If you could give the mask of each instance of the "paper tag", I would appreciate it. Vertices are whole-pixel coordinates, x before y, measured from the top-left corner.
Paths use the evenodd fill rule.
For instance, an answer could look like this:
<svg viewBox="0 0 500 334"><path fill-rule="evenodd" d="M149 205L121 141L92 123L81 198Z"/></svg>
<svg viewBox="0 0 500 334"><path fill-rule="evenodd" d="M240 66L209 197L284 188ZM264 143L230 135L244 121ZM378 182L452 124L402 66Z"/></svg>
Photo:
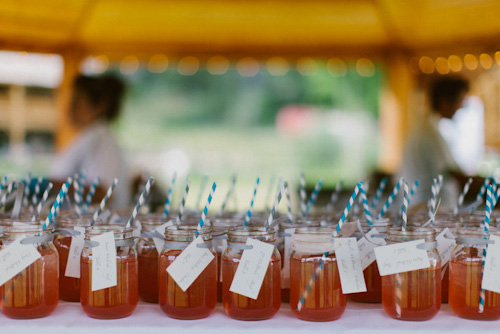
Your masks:
<svg viewBox="0 0 500 334"><path fill-rule="evenodd" d="M22 236L0 251L0 286L4 284L9 280L18 274L41 257L40 253L36 249L33 244L29 244L25 245L21 244L21 240L27 236Z"/></svg>
<svg viewBox="0 0 500 334"><path fill-rule="evenodd" d="M163 251L164 245L164 240L163 238L159 238L153 237L153 239L156 249L159 255ZM155 229L156 231L162 235L164 235L166 227L171 226L174 224L171 222L167 222L156 228Z"/></svg>
<svg viewBox="0 0 500 334"><path fill-rule="evenodd" d="M70 277L76 278L80 278L80 259L82 251L84 247L85 239L85 228L80 226L75 226L74 229L75 231L80 232L80 235L71 237L71 241L66 265L65 276Z"/></svg>
<svg viewBox="0 0 500 334"><path fill-rule="evenodd" d="M500 237L494 235L490 235L490 241L494 241L494 243L488 245L487 251L487 255L485 261L483 277L481 288L487 290L495 292L500 294Z"/></svg>
<svg viewBox="0 0 500 334"><path fill-rule="evenodd" d="M115 286L117 285L117 271L116 246L113 232L108 232L98 236L91 237L91 240L99 243L97 247L92 247L92 291L95 291Z"/></svg>
<svg viewBox="0 0 500 334"><path fill-rule="evenodd" d="M359 239L357 243L361 261L362 270L364 270L375 261L375 254L374 249L379 246L383 246L387 244L384 238L376 238L372 236L379 234L376 228L372 228L369 232L365 234L363 238Z"/></svg>
<svg viewBox="0 0 500 334"><path fill-rule="evenodd" d="M446 227L442 232L438 234L436 238L437 244L437 249L441 259L441 263L442 267L446 264L451 260L453 250L456 245L455 237L451 231Z"/></svg>
<svg viewBox="0 0 500 334"><path fill-rule="evenodd" d="M375 248L375 253L380 275L382 276L411 271L430 267L430 261L426 250L417 248L417 245L425 243L424 239L388 245Z"/></svg>
<svg viewBox="0 0 500 334"><path fill-rule="evenodd" d="M283 259L284 262L283 267L281 271L281 285L282 289L285 288L285 289L290 288L290 267L291 247L292 237L295 231L295 228L288 228L284 231L287 235L289 234L290 236L285 236L284 241L284 255Z"/></svg>
<svg viewBox="0 0 500 334"><path fill-rule="evenodd" d="M196 279L211 262L215 257L211 251L207 248L200 248L196 246L204 243L202 237L197 237L192 243L185 248L179 256L170 264L166 270L183 291L186 291Z"/></svg>
<svg viewBox="0 0 500 334"><path fill-rule="evenodd" d="M341 238L336 240L336 243L340 243L340 245L335 251L341 284L342 292L343 294L347 294L367 291L357 245L356 238Z"/></svg>
<svg viewBox="0 0 500 334"><path fill-rule="evenodd" d="M254 239L248 238L246 244L247 245L253 246L253 248L244 250L235 274L231 284L230 291L247 297L256 300L260 291L261 286L268 268L271 257L274 250L274 245L265 243Z"/></svg>

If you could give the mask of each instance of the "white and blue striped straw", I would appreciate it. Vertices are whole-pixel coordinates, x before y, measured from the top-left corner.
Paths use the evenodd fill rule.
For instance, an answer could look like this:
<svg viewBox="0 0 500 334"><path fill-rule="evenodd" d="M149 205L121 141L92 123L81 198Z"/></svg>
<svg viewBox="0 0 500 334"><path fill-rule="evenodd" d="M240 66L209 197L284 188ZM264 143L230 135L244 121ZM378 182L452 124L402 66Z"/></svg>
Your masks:
<svg viewBox="0 0 500 334"><path fill-rule="evenodd" d="M380 183L377 189L374 197L372 201L372 205L371 206L373 210L376 210L377 207L382 194L387 184L387 179L385 176L380 182Z"/></svg>
<svg viewBox="0 0 500 334"><path fill-rule="evenodd" d="M301 297L296 308L299 312L301 310L310 291L313 285L317 278L320 274L323 268L325 262L330 252L325 252L320 259L319 264L313 275L307 285L304 292ZM342 216L339 221L337 226L332 235L332 239L333 238L337 237L340 232L350 210L360 189L362 186L362 182L359 182L355 188L344 211Z"/></svg>
<svg viewBox="0 0 500 334"><path fill-rule="evenodd" d="M187 197L189 192L191 181L187 181L184 193L182 198L181 201L178 214L178 217L179 225L182 221L183 216L184 212L184 209Z"/></svg>
<svg viewBox="0 0 500 334"><path fill-rule="evenodd" d="M496 192L494 198L493 202L492 209L493 210L497 203L500 196L500 187L499 187Z"/></svg>
<svg viewBox="0 0 500 334"><path fill-rule="evenodd" d="M104 197L101 201L99 206L95 212L94 213L91 219L90 225L93 226L98 219L98 218L102 211L105 207L107 202L111 196L113 191L119 181L116 177L113 182L108 189Z"/></svg>
<svg viewBox="0 0 500 334"><path fill-rule="evenodd" d="M405 179L401 178L392 191L378 216L378 219L382 219L385 214L392 203L394 199L397 195L399 191L404 180Z"/></svg>
<svg viewBox="0 0 500 334"><path fill-rule="evenodd" d="M36 181L34 192L32 198L32 206L35 207L37 206L39 197L40 196L42 181L43 183L43 176L42 178L41 176L37 178L37 183Z"/></svg>
<svg viewBox="0 0 500 334"><path fill-rule="evenodd" d="M307 215L316 201L319 193L321 189L323 184L323 180L321 179L320 178L314 188L312 193L307 204L305 214Z"/></svg>
<svg viewBox="0 0 500 334"><path fill-rule="evenodd" d="M403 204L402 221L402 230L404 233L407 229L407 224L408 218L407 214L409 203L409 189L407 181L406 183L405 181L403 186L404 188Z"/></svg>
<svg viewBox="0 0 500 334"><path fill-rule="evenodd" d="M436 178L433 178L433 183L431 187L431 197L428 204L428 218L431 220L432 224L434 222L436 205L437 205L438 182Z"/></svg>
<svg viewBox="0 0 500 334"><path fill-rule="evenodd" d="M306 214L306 207L307 207L306 203L307 199L306 188L306 183L305 176L303 172L301 172L300 175L300 190L299 188L300 194L300 203L302 216L305 216Z"/></svg>
<svg viewBox="0 0 500 334"><path fill-rule="evenodd" d="M23 206L27 206L29 205L30 195L31 176L31 174L32 173L28 172L25 180L25 184L23 198L22 204L23 202Z"/></svg>
<svg viewBox="0 0 500 334"><path fill-rule="evenodd" d="M480 189L480 190L475 199L475 203L476 202L482 201L484 194L486 191L488 185L490 184L491 180L488 176L484 181Z"/></svg>
<svg viewBox="0 0 500 334"><path fill-rule="evenodd" d="M4 175L0 183L0 194L2 194L5 189L5 188L7 185L7 175Z"/></svg>
<svg viewBox="0 0 500 334"><path fill-rule="evenodd" d="M293 220L292 207L291 203L290 190L288 184L285 180L284 185L286 199L287 209L287 213L288 221L291 223L293 223L294 219Z"/></svg>
<svg viewBox="0 0 500 334"><path fill-rule="evenodd" d="M18 185L14 182L11 182L7 187L7 188L0 198L0 208L2 208L6 204L8 196L14 191L14 188Z"/></svg>
<svg viewBox="0 0 500 334"><path fill-rule="evenodd" d="M75 174L75 178L73 180L74 193L75 205L75 211L78 217L82 216L81 215L81 207L83 203L83 199L81 195L80 185L78 177L78 174Z"/></svg>
<svg viewBox="0 0 500 334"><path fill-rule="evenodd" d="M200 186L200 190L198 196L195 206L195 210L197 211L200 208L202 196L205 188L208 181L208 175L204 175Z"/></svg>
<svg viewBox="0 0 500 334"><path fill-rule="evenodd" d="M84 194L86 179L86 173L83 169L79 174L80 196L82 199L82 203L83 201ZM82 204L83 206L83 203Z"/></svg>
<svg viewBox="0 0 500 334"><path fill-rule="evenodd" d="M100 178L98 177L97 176L90 187L83 206L82 209L82 213L85 213L91 203L93 197L95 193L97 187L100 181Z"/></svg>
<svg viewBox="0 0 500 334"><path fill-rule="evenodd" d="M233 194L235 185L237 179L236 175L233 175L231 179L231 183L227 193L223 201L220 209L218 213L217 212L217 216L222 216L222 215L229 200L231 195Z"/></svg>
<svg viewBox="0 0 500 334"><path fill-rule="evenodd" d="M154 183L154 178L150 176L144 188L143 192L142 192L136 205L134 208L133 212L126 225L127 227L131 227L138 213L141 208L145 203L147 197L150 192L152 184Z"/></svg>
<svg viewBox="0 0 500 334"><path fill-rule="evenodd" d="M282 188L279 192L276 198L270 214L266 222L265 227L266 230L269 230L270 227L275 218L277 209L282 197L282 195L284 188Z"/></svg>
<svg viewBox="0 0 500 334"><path fill-rule="evenodd" d="M460 208L463 204L465 197L467 194L469 190L471 183L472 185L473 179L471 178L470 177L464 186L464 187L458 198L456 207L454 209L452 213L453 216L455 217L458 213Z"/></svg>
<svg viewBox="0 0 500 334"><path fill-rule="evenodd" d="M245 217L244 224L246 227L249 223L252 215L252 212L256 195L257 191L260 181L260 174L257 178L255 186L253 192L249 209L248 208L247 214Z"/></svg>
<svg viewBox="0 0 500 334"><path fill-rule="evenodd" d="M270 210L271 209L269 205L269 203L271 199L271 195L273 187L277 177L275 173L272 173L269 183L268 188L266 193L265 202L264 201L266 210ZM277 184L278 192L280 187L280 182L278 180L278 186Z"/></svg>
<svg viewBox="0 0 500 334"><path fill-rule="evenodd" d="M342 181L338 181L335 188L335 191L333 191L328 205L327 204L327 209L328 211L332 211L338 199L340 193L342 189Z"/></svg>
<svg viewBox="0 0 500 334"><path fill-rule="evenodd" d="M44 230L55 222L59 209L59 208L64 200L71 184L73 179L69 176L65 184L63 184L51 208L46 220L43 225Z"/></svg>
<svg viewBox="0 0 500 334"><path fill-rule="evenodd" d="M35 222L42 211L43 207L47 200L51 190L53 188L53 184L50 182L49 182L45 190L41 199L38 203L38 205L33 217L32 216L32 221Z"/></svg>
<svg viewBox="0 0 500 334"><path fill-rule="evenodd" d="M370 211L370 207L368 203L367 194L366 196L366 191L364 188L364 186L361 186L360 189L360 196L362 200L364 210L367 221L367 222L371 227L373 225Z"/></svg>
<svg viewBox="0 0 500 334"><path fill-rule="evenodd" d="M412 198L419 186L419 180L417 179L412 186L412 189L411 187L410 192L408 198L408 200L410 203ZM403 206L402 206L400 211L402 217L403 207Z"/></svg>
<svg viewBox="0 0 500 334"><path fill-rule="evenodd" d="M208 209L212 201L216 187L217 187L216 182L213 182L213 184L210 192L205 206L202 212L197 229L197 234L202 229L206 218L207 212L208 214Z"/></svg>
<svg viewBox="0 0 500 334"><path fill-rule="evenodd" d="M486 204L486 209L484 223L484 230L486 235L485 238L488 238L489 231L490 225L490 217L492 209L492 202L494 194L492 186L488 185L487 189ZM485 303L485 289L481 288L480 292L478 312L483 314ZM482 286L482 282L484 275L484 270L485 262L487 254L487 249L488 245L487 243L483 249L482 260L482 265L481 284Z"/></svg>
<svg viewBox="0 0 500 334"><path fill-rule="evenodd" d="M164 214L166 218L168 218L170 211L172 196L177 174L178 173L174 172L172 178L168 191L167 198L166 196L166 201L164 207Z"/></svg>

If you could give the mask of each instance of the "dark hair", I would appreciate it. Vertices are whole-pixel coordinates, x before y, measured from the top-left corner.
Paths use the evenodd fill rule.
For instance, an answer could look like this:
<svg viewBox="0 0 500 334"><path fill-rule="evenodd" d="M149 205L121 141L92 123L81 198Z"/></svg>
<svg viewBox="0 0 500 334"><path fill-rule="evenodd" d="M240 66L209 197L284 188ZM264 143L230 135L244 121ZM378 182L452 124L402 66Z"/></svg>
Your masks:
<svg viewBox="0 0 500 334"><path fill-rule="evenodd" d="M443 100L454 103L460 98L461 93L469 91L469 84L467 80L460 77L452 76L444 76L435 80L431 85L429 94L431 107L435 110L439 110L440 104Z"/></svg>
<svg viewBox="0 0 500 334"><path fill-rule="evenodd" d="M125 92L125 85L121 79L113 75L104 75L99 77L95 77L80 75L74 80L74 89L85 95L93 106L98 106L103 104L106 108L103 117L108 121L112 121L118 117L120 111L122 99Z"/></svg>

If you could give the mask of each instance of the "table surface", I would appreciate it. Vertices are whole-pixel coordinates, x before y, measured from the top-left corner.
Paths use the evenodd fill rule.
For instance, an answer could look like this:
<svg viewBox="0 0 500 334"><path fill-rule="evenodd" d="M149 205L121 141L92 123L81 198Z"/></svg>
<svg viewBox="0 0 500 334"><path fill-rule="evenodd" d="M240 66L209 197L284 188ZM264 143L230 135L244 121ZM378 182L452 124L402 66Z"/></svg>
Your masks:
<svg viewBox="0 0 500 334"><path fill-rule="evenodd" d="M229 318L224 312L222 305L218 304L214 312L208 318L197 320L177 320L167 317L161 310L157 304L151 304L140 302L136 310L130 317L113 320L100 320L87 317L81 308L80 304L61 301L54 313L48 317L39 319L19 320L8 319L0 314L0 333L23 334L30 331L34 334L82 334L99 333L114 334L141 333L148 334L163 334L167 333L180 334L230 333L236 330L240 333L306 333L312 330L331 334L346 333L414 333L417 329L426 334L451 332L455 333L500 333L500 321L477 321L458 318L451 311L447 304L443 304L441 310L436 317L428 321L418 322L411 322L395 320L386 316L380 304L364 304L349 301L345 312L339 320L328 322L306 322L294 318L288 304L282 304L279 312L274 318L263 321L240 321Z"/></svg>

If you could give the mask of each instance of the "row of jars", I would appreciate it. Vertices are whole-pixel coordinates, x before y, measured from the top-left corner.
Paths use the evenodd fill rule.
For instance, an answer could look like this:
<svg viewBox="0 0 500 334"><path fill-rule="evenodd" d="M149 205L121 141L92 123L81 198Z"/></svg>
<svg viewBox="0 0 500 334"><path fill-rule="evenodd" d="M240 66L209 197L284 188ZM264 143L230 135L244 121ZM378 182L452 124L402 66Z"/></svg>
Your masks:
<svg viewBox="0 0 500 334"><path fill-rule="evenodd" d="M183 292L165 270L197 235L191 225L166 227L163 250L159 256L153 240L155 229L166 220L143 220L143 235L136 248L132 240L132 229L118 226L100 225L86 228L86 239L110 231L114 233L117 249L118 284L114 287L95 291L91 290L92 246L87 242L80 259L81 279L71 278L64 275L72 234L58 234L53 245L50 241L51 231L36 225L9 226L4 229L2 248L21 236L36 245L42 257L6 283L0 287L0 309L4 315L14 318L30 318L47 316L56 308L59 298L70 301L80 301L85 312L94 318L119 318L128 316L134 311L139 297L148 302L159 302L161 309L170 317L181 319L192 319L207 317L215 307L218 293L227 314L232 318L244 320L270 319L279 311L282 297L288 296L293 314L300 319L312 321L326 321L338 319L344 312L346 305L346 296L342 291L331 237L332 227L319 227L324 220L309 220L305 222L281 223L281 231L290 226L297 227L292 239L289 267L290 287L281 283L281 275L284 250L274 249L259 295L255 300L230 291L230 286L248 238L279 245L276 230L270 229L242 227L228 228L236 222L205 228L199 233L208 249L216 256L189 288ZM486 247L488 235L476 228L460 229L457 224L449 225L458 237L452 261L443 267L435 246L436 229L416 228L404 232L396 228L391 229L387 221L374 224L381 233L387 232L386 241L393 243L424 239L427 246L430 268L380 277L376 261L363 271L368 292L349 295L353 300L364 302L381 302L386 313L395 319L412 320L424 320L432 318L439 310L442 301L446 301L448 290L450 307L458 316L476 319L500 319L500 299L497 293L486 290L485 311L478 313L482 268L481 264L482 250ZM297 306L321 260L323 253L332 249L300 310ZM63 227L68 228L74 227L76 221L68 220ZM366 233L371 227L363 225L358 234ZM227 231L227 246L220 242Z"/></svg>

